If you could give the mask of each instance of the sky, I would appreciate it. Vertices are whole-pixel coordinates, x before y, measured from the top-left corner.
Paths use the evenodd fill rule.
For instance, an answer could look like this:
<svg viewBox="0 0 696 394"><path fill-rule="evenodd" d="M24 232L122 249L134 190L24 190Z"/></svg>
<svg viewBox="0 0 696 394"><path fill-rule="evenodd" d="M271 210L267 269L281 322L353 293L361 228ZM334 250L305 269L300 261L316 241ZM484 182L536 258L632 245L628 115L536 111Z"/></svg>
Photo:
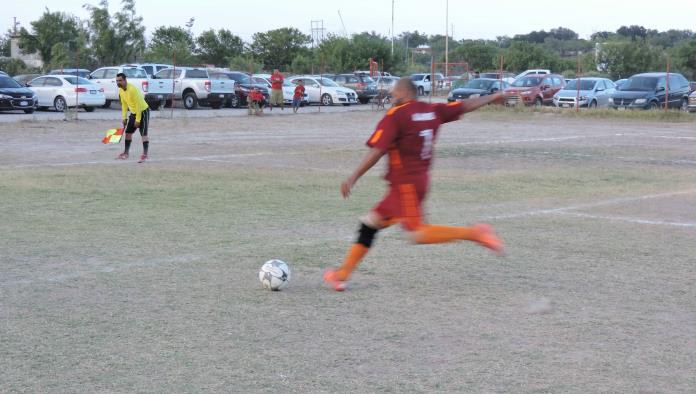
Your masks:
<svg viewBox="0 0 696 394"><path fill-rule="evenodd" d="M696 30L696 20L693 15L696 0L665 0L645 6L640 2L593 0L559 2L543 0L533 2L514 0L488 0L484 1L454 0L394 0L394 30L397 36L400 32L417 30L429 34L445 34L448 27L453 39L495 39L496 36L522 34L535 30L547 30L561 26L572 29L585 39L597 31L614 31L623 25L640 25L657 30L680 29ZM280 1L192 0L136 0L137 13L143 17L148 35L157 27L163 25L184 25L191 17L196 18L192 30L196 34L208 29L226 28L246 41L250 41L254 33L289 26L310 34L313 20L322 21L327 33L348 34L372 31L391 37L392 0L286 0ZM62 11L83 18L89 17L82 4L98 4L98 0L63 0L59 2L40 0L4 1L0 18L0 33L12 28L14 16L27 29L30 22L39 18L47 6L52 11ZM120 4L119 0L109 0L110 11L116 12Z"/></svg>

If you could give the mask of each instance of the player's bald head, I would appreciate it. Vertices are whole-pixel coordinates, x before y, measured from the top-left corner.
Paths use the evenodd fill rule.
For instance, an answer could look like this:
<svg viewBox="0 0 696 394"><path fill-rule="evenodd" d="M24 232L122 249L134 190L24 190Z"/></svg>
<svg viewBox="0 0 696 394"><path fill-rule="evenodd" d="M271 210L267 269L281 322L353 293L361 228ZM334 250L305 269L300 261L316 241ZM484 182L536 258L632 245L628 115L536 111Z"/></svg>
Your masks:
<svg viewBox="0 0 696 394"><path fill-rule="evenodd" d="M417 89L414 83L409 77L398 79L392 91L392 95L395 104L399 104L405 101L411 100L417 98Z"/></svg>

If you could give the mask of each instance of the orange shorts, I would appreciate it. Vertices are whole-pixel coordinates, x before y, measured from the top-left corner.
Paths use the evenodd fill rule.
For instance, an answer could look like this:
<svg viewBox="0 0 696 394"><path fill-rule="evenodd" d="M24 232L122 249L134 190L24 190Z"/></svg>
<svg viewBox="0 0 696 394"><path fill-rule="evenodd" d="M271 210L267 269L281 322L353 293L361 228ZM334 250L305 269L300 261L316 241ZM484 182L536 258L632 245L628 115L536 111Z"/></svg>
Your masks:
<svg viewBox="0 0 696 394"><path fill-rule="evenodd" d="M423 220L422 209L422 203L426 196L428 188L428 181L416 182L418 183L391 184L385 196L373 209L384 221L390 224L394 224L400 222L405 229L409 231L413 231L421 225Z"/></svg>

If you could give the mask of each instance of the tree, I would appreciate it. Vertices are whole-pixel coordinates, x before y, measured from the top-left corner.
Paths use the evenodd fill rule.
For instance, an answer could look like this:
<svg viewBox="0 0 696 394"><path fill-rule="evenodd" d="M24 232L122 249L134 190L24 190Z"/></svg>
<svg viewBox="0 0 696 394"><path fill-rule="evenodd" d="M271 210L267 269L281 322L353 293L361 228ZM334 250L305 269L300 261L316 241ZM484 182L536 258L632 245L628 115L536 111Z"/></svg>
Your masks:
<svg viewBox="0 0 696 394"><path fill-rule="evenodd" d="M308 74L312 72L312 61L311 57L300 54L298 54L292 62L290 67L290 71L296 74Z"/></svg>
<svg viewBox="0 0 696 394"><path fill-rule="evenodd" d="M213 29L202 32L196 39L198 49L198 54L200 59L203 63L221 66L225 65L231 59L241 54L244 48L244 44L241 38L235 35L228 30L222 29L216 33Z"/></svg>
<svg viewBox="0 0 696 394"><path fill-rule="evenodd" d="M632 25L628 27L626 26L621 26L616 32L617 34L626 38L631 38L632 41L636 41L639 37L643 41L645 41L648 35L648 31L645 27L636 25Z"/></svg>
<svg viewBox="0 0 696 394"><path fill-rule="evenodd" d="M560 58L541 45L527 42L514 41L511 45L505 52L504 63L505 69L521 71L534 68L561 69L567 69L560 67L556 68L559 64Z"/></svg>
<svg viewBox="0 0 696 394"><path fill-rule="evenodd" d="M148 61L166 63L171 63L175 56L176 64L191 65L197 63L197 59L194 54L196 49L194 41L189 31L177 26L160 26L154 32L146 53L145 57Z"/></svg>
<svg viewBox="0 0 696 394"><path fill-rule="evenodd" d="M75 51L82 49L82 52L86 52L86 48L79 48L77 40L80 34L81 27L75 17L61 12L51 12L47 7L41 17L37 20L30 23L31 27L31 33L24 28L20 29L20 38L19 45L23 52L28 53L39 53L44 63L48 65L52 63L52 53L56 44L62 44L66 45L68 50Z"/></svg>
<svg viewBox="0 0 696 394"><path fill-rule="evenodd" d="M466 40L453 50L449 57L450 61L466 61L471 69L480 71L498 67L497 61L498 57L498 49L497 47L482 40Z"/></svg>
<svg viewBox="0 0 696 394"><path fill-rule="evenodd" d="M145 28L142 23L142 17L136 15L134 0L121 0L121 11L111 16L108 9L108 0L100 0L99 6L85 4L84 8L90 12L90 18L87 25L89 33L88 37L93 55L97 64L104 65L111 65L136 61L143 54L145 47L145 40L144 36Z"/></svg>
<svg viewBox="0 0 696 394"><path fill-rule="evenodd" d="M251 49L255 56L259 58L267 69L288 69L295 57L299 54L306 54L310 50L306 47L311 41L311 37L292 27L282 28L254 34Z"/></svg>
<svg viewBox="0 0 696 394"><path fill-rule="evenodd" d="M9 33L4 36L0 37L0 57L10 57L11 55L11 43Z"/></svg>
<svg viewBox="0 0 696 394"><path fill-rule="evenodd" d="M558 27L550 30L549 32L549 36L561 41L565 41L578 40L579 38L578 34L572 30L567 28L562 27Z"/></svg>
<svg viewBox="0 0 696 394"><path fill-rule="evenodd" d="M654 47L642 41L611 41L602 44L598 54L598 64L602 71L609 73L612 78L625 78L640 72L661 70L665 69L666 62L664 50Z"/></svg>
<svg viewBox="0 0 696 394"><path fill-rule="evenodd" d="M23 73L27 70L27 66L23 61L19 59L7 58L0 58L0 69L13 76L18 74Z"/></svg>
<svg viewBox="0 0 696 394"><path fill-rule="evenodd" d="M364 32L359 34L354 34L350 39L343 37L332 35L322 42L318 50L320 62L330 70L337 72L344 72L368 68L370 58L379 63L380 67L384 67L385 70L391 70L396 65L394 59L391 55L391 43L386 37L373 33Z"/></svg>
<svg viewBox="0 0 696 394"><path fill-rule="evenodd" d="M674 68L681 71L685 77L691 80L696 80L696 39L693 39L681 42L679 45L675 46L672 52L673 58Z"/></svg>
<svg viewBox="0 0 696 394"><path fill-rule="evenodd" d="M229 59L228 63L228 67L233 70L239 70L245 72L258 73L263 70L263 65L251 56L251 54L247 54L246 56L242 55L239 55Z"/></svg>

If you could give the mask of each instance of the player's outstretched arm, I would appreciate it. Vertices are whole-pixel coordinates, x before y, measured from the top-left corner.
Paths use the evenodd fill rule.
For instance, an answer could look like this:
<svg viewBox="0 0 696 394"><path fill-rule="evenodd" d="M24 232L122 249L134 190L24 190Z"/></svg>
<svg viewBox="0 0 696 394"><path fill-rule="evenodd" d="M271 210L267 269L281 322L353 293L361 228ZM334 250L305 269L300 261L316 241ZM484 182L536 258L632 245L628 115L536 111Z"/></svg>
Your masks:
<svg viewBox="0 0 696 394"><path fill-rule="evenodd" d="M504 96L502 92L498 92L491 95L482 96L477 98L463 100L461 103L464 113L472 112L481 107L493 103L500 104L504 104Z"/></svg>
<svg viewBox="0 0 696 394"><path fill-rule="evenodd" d="M378 148L371 148L362 160L356 169L341 185L341 193L344 198L348 198L352 188L359 178L375 165L385 153L384 151Z"/></svg>

